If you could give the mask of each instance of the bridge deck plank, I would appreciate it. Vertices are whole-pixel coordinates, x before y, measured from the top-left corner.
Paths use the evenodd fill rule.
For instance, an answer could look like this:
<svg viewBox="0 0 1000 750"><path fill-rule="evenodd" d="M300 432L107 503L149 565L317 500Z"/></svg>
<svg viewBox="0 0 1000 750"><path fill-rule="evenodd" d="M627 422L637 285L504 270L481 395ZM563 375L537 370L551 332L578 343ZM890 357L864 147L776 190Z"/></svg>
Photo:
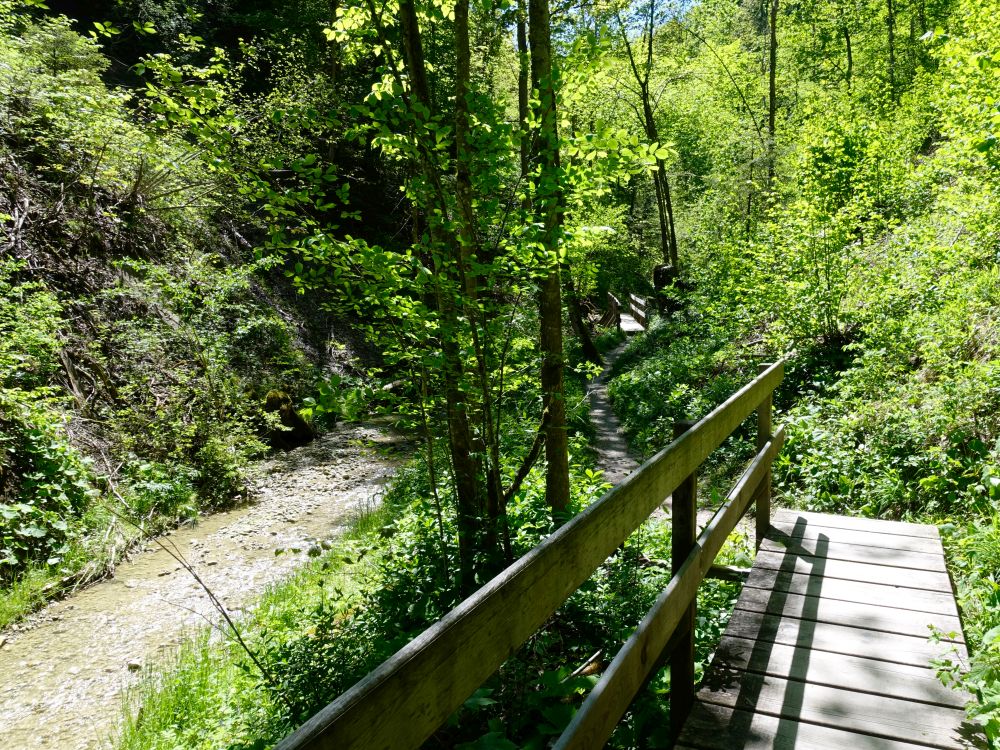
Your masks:
<svg viewBox="0 0 1000 750"><path fill-rule="evenodd" d="M630 314L625 312L620 312L620 326L622 331L627 335L641 332L646 329Z"/></svg>
<svg viewBox="0 0 1000 750"><path fill-rule="evenodd" d="M798 748L903 750L916 747L974 748L976 731L966 723L963 707L968 696L943 688L929 662L953 652L963 659L967 656L940 541L934 527L781 510L776 516L698 695L677 747L704 750L778 748ZM947 633L938 644L928 640L932 626Z"/></svg>

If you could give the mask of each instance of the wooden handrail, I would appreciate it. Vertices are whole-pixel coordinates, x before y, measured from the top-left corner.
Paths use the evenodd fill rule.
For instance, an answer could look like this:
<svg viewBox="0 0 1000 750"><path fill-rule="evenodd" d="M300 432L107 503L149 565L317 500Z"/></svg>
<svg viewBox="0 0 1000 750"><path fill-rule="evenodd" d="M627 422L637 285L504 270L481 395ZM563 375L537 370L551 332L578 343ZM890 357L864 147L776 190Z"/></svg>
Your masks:
<svg viewBox="0 0 1000 750"><path fill-rule="evenodd" d="M584 510L306 722L277 746L278 750L417 749L595 571L660 504L664 502L741 423L770 396L783 377L783 361L766 370L672 442L621 483ZM659 642L661 633L673 630L683 610L666 607L660 601L692 601L698 585L727 536L720 529L736 510L732 495L699 538L694 549L643 622L653 619L656 632L636 631L651 648ZM602 680L570 727L583 726L559 740L567 747L588 747L585 737L595 737L619 720L634 692L635 662L646 665L645 654L658 659L660 650L628 648L635 636L616 658L611 669L628 674L630 679ZM735 491L744 511L747 498L758 492L758 485L745 489L769 465L781 444L776 435L759 454Z"/></svg>
<svg viewBox="0 0 1000 750"><path fill-rule="evenodd" d="M598 326L604 328L616 327L620 329L620 313L621 303L612 293L608 292L608 303L607 310L598 322Z"/></svg>
<svg viewBox="0 0 1000 750"><path fill-rule="evenodd" d="M629 293L628 295L629 309L632 317L646 329L648 322L648 304L646 299L639 297L635 294Z"/></svg>
<svg viewBox="0 0 1000 750"><path fill-rule="evenodd" d="M622 648L555 745L553 750L565 750L603 747L645 680L658 665L662 652L696 596L699 584L704 579L723 544L749 506L784 442L784 430L782 426L767 443L697 539L692 550L633 634ZM671 724L682 724L685 717L675 717L672 709ZM672 678L670 687L683 689L687 686L675 686Z"/></svg>

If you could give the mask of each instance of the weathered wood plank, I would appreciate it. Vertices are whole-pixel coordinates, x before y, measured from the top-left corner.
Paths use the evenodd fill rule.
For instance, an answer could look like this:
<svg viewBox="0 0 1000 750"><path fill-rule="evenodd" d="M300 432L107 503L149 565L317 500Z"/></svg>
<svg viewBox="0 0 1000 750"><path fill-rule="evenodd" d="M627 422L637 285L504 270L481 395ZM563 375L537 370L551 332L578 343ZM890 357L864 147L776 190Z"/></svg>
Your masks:
<svg viewBox="0 0 1000 750"><path fill-rule="evenodd" d="M930 613L958 616L957 606L951 593L831 578L787 572L761 567L753 567L746 582L745 586L772 591L784 591L804 595L819 588L824 599L879 605Z"/></svg>
<svg viewBox="0 0 1000 750"><path fill-rule="evenodd" d="M902 535L938 539L939 535L935 527L916 523L824 514L806 511L790 510L777 511L774 518L778 522L793 521L798 517L802 518L807 524L852 530L873 530L877 533Z"/></svg>
<svg viewBox="0 0 1000 750"><path fill-rule="evenodd" d="M593 572L633 532L774 389L783 377L783 363L777 363L727 400L627 478L445 616L280 743L278 750L329 750L349 748L400 750L419 747ZM680 598L693 597L698 584L681 576L672 580L671 587L683 589Z"/></svg>
<svg viewBox="0 0 1000 750"><path fill-rule="evenodd" d="M681 739L682 743L674 747L695 750L926 750L926 745L918 745L894 739L846 731L841 729L781 719L777 717L710 704L696 703Z"/></svg>
<svg viewBox="0 0 1000 750"><path fill-rule="evenodd" d="M825 578L835 578L936 591L948 593L952 591L949 577L946 573L935 571L924 571L887 566L866 564L819 557L809 557L761 550L756 557L755 565L775 570L817 575L821 575Z"/></svg>
<svg viewBox="0 0 1000 750"><path fill-rule="evenodd" d="M726 633L739 637L778 643L842 654L926 667L932 659L947 656L954 647L964 656L965 650L964 645L948 642L933 645L925 637L897 636L890 640L885 639L883 633L866 629L765 614L744 610L742 616L731 619Z"/></svg>
<svg viewBox="0 0 1000 750"><path fill-rule="evenodd" d="M777 513L698 695L695 708L681 736L679 746L705 750L782 747L847 749L912 747L969 748L976 729L965 723L964 705L969 697L942 687L930 666L931 659L952 653L964 659L966 650L938 533L933 527L785 511ZM930 626L956 634L938 643L929 642Z"/></svg>
<svg viewBox="0 0 1000 750"><path fill-rule="evenodd" d="M620 327L623 332L627 334L632 333L638 333L645 330L644 325L630 314L622 312L624 313L620 313Z"/></svg>
<svg viewBox="0 0 1000 750"><path fill-rule="evenodd" d="M933 553L905 551L892 548L846 543L822 535L816 540L800 540L789 537L781 537L772 530L760 549L781 553L823 557L827 559L832 559L876 565L883 565L924 571L947 572L943 556L940 552Z"/></svg>
<svg viewBox="0 0 1000 750"><path fill-rule="evenodd" d="M931 669L925 667L893 663L874 659L836 654L824 651L726 636L720 644L713 658L713 673L721 672L746 671L852 690L856 692L873 692L889 697L962 709L970 696L944 686Z"/></svg>
<svg viewBox="0 0 1000 750"><path fill-rule="evenodd" d="M902 551L928 553L941 555L943 551L940 539L924 536L910 536L895 534L888 535L869 528L864 530L838 528L830 526L822 526L812 522L802 525L789 520L780 520L776 517L771 522L771 526L788 536L808 542L815 542L820 535L830 538L835 538L840 543L886 548L887 542L891 548Z"/></svg>
<svg viewBox="0 0 1000 750"><path fill-rule="evenodd" d="M916 705L912 702L868 693L862 694L838 688L745 672L732 674L731 679L720 685L705 686L698 694L700 701L830 727L865 733L874 733L908 742L946 748L956 747L961 739L958 729L965 723L965 713L962 709L926 704Z"/></svg>
<svg viewBox="0 0 1000 750"><path fill-rule="evenodd" d="M931 634L931 625L945 632L961 633L961 623L958 616L923 612L828 599L822 596L822 590L814 591L821 596L811 595L807 596L780 591L775 592L749 587L743 589L736 606L736 611L747 610L878 631L888 634L899 634L926 638Z"/></svg>

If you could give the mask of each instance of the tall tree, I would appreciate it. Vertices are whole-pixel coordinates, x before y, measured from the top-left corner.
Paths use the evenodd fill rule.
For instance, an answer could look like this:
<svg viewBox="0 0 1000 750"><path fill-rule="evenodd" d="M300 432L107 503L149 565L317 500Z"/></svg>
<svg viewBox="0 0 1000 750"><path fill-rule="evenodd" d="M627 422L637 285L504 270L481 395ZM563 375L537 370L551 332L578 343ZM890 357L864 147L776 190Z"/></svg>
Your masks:
<svg viewBox="0 0 1000 750"><path fill-rule="evenodd" d="M644 49L645 58L641 66L637 63L627 25L618 11L617 22L630 66L638 88L641 111L637 111L647 139L652 143L660 143L650 91L650 80L653 67L653 46L656 17L656 0L650 0L642 16L643 23L640 41ZM657 168L653 175L660 229L661 250L664 262L679 268L679 259L670 186L665 161L657 157L656 162Z"/></svg>
<svg viewBox="0 0 1000 750"><path fill-rule="evenodd" d="M453 276L457 267L459 277L468 260L466 215L459 217L459 237L450 236L448 206L438 166L427 149L423 148L418 134L419 160L425 182L438 209L426 217L431 243L445 251L438 268L437 303L440 319L440 333L450 455L456 491L461 578L460 585L463 593L469 593L474 586L476 567L476 542L484 504L479 479L480 463L476 456L469 418L469 402L462 385L464 366L461 352L459 312L455 297L462 298L468 287ZM429 87L418 18L413 0L400 0L398 10L404 55L411 93L417 106L411 108L419 123L430 118L434 110Z"/></svg>
<svg viewBox="0 0 1000 750"><path fill-rule="evenodd" d="M893 102L897 100L897 92L896 69L895 59L896 55L895 44L895 8L893 0L886 0L886 8L887 14L886 18L888 49L888 72L890 96Z"/></svg>
<svg viewBox="0 0 1000 750"><path fill-rule="evenodd" d="M776 131L777 89L776 83L777 71L777 52L778 48L777 35L777 24L779 4L779 0L771 0L769 12L769 59L768 82L768 174L768 190L772 190L775 174L776 152Z"/></svg>
<svg viewBox="0 0 1000 750"><path fill-rule="evenodd" d="M528 34L530 49L532 86L538 91L538 106L536 117L538 128L534 154L538 167L535 185L536 209L542 213L543 225L542 243L548 268L539 293L541 368L541 384L547 421L545 429L546 483L546 497L556 521L564 514L569 502L568 453L564 383L564 358L562 333L561 270L559 247L561 231L562 195L556 98L550 31L550 12L548 0L528 0Z"/></svg>

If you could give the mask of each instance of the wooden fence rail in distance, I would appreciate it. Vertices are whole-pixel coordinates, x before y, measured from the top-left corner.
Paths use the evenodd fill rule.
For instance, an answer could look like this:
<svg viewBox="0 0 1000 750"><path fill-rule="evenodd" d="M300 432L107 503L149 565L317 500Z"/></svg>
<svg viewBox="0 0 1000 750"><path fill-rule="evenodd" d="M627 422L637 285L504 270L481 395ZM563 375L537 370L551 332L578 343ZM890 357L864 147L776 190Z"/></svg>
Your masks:
<svg viewBox="0 0 1000 750"><path fill-rule="evenodd" d="M758 454L724 504L704 530L640 627L624 646L559 741L559 748L601 747L651 670L660 663L661 651L694 600L700 583L727 537L754 497L764 498L770 467L783 439L782 430L772 436L769 431L771 395L783 377L783 362L768 366L759 376L683 433L628 478L584 510L313 717L278 745L277 750L404 750L418 747L518 649L657 507L694 476L701 463L756 409L762 431ZM767 514L766 502L757 511Z"/></svg>
<svg viewBox="0 0 1000 750"><path fill-rule="evenodd" d="M648 328L648 300L633 294L629 292L628 297L628 304L632 317L644 328Z"/></svg>
<svg viewBox="0 0 1000 750"><path fill-rule="evenodd" d="M621 324L620 311L621 307L621 303L612 293L608 292L607 296L608 300L607 309L598 322L598 327L603 329L613 327L620 328Z"/></svg>

